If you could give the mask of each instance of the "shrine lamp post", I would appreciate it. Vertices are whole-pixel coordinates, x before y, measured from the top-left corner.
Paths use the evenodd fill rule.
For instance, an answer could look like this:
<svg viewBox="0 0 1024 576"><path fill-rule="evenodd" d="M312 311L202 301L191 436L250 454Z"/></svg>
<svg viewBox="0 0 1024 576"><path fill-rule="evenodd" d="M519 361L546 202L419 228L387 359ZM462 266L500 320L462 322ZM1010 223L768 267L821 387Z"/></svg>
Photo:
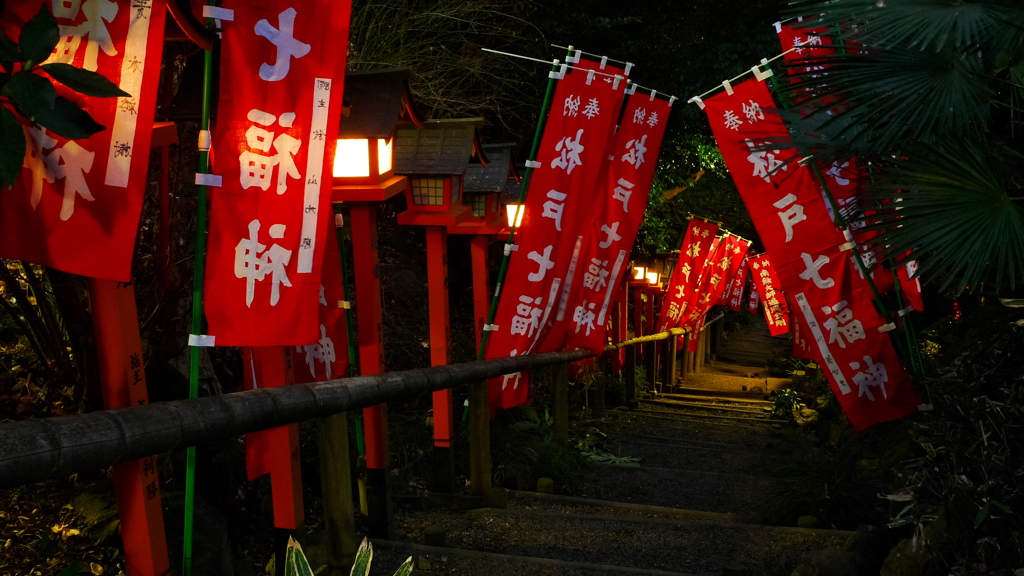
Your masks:
<svg viewBox="0 0 1024 576"><path fill-rule="evenodd" d="M507 235L510 224L502 204L502 198L518 198L521 179L511 158L514 143L484 145L481 159L486 158L487 162L469 163L464 182L464 203L472 208L472 216L456 225L448 227L448 234L472 234L470 242L474 322L474 332L476 339L476 350L480 349L484 325L487 321L491 297L488 282L488 265L487 258L490 236ZM469 399L470 460L470 492L472 496L482 498L489 503L493 496L491 488L490 441L490 416L487 380L470 384ZM522 206L518 207L521 221Z"/></svg>
<svg viewBox="0 0 1024 576"><path fill-rule="evenodd" d="M357 341L361 375L376 375L385 372L381 330L382 306L377 245L378 232L377 215L378 205L404 192L408 186L408 178L394 175L393 157L394 137L399 120L405 119L417 125L423 125L413 108L408 86L408 68L365 72L346 73L344 116L341 123L333 174L332 202L343 202L349 209L356 302ZM363 409L366 469L366 491L370 536L392 538L393 510L390 489L390 459L386 404Z"/></svg>
<svg viewBox="0 0 1024 576"><path fill-rule="evenodd" d="M473 209L463 203L465 173L472 155L486 162L475 131L483 125L483 118L425 121L422 127L402 127L397 132L395 146L396 171L407 176L410 183L405 192L407 209L396 217L399 224L424 226L426 236L430 354L432 367L450 364L450 320L448 286L447 241L448 228L458 225L472 215ZM434 475L432 489L436 492L449 494L454 492L455 473L453 447L454 431L454 411L451 388L433 392Z"/></svg>

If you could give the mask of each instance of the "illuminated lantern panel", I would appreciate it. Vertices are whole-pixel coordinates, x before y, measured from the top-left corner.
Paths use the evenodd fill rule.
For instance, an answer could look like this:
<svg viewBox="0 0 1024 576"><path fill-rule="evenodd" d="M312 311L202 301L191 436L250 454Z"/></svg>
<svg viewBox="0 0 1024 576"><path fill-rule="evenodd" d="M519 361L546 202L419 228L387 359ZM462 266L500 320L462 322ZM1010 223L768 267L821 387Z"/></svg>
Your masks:
<svg viewBox="0 0 1024 576"><path fill-rule="evenodd" d="M508 203L506 207L508 225L511 227L518 227L522 225L522 221L525 213L525 205L523 205L512 203Z"/></svg>
<svg viewBox="0 0 1024 576"><path fill-rule="evenodd" d="M378 181L391 175L393 164L392 140L380 138L367 139L363 138L341 139L337 140L333 169L333 177L342 178L349 182L356 181L368 183Z"/></svg>

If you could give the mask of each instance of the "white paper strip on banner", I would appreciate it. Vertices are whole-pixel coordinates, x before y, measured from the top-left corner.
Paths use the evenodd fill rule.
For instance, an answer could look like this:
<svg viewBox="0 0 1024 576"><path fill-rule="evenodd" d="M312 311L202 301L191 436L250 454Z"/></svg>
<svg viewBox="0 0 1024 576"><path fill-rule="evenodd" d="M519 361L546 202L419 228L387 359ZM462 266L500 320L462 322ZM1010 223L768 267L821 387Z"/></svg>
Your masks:
<svg viewBox="0 0 1024 576"><path fill-rule="evenodd" d="M192 347L215 347L215 335L200 335L190 334L188 340L188 345Z"/></svg>
<svg viewBox="0 0 1024 576"><path fill-rule="evenodd" d="M497 331L499 328L499 326L495 324L484 324L482 328L483 331Z"/></svg>
<svg viewBox="0 0 1024 576"><path fill-rule="evenodd" d="M814 316L812 309L803 293L799 293L794 295L799 307L805 318L809 327L813 337L825 362L833 376L843 395L851 393L851 388L834 357L829 350L825 337L818 322Z"/></svg>
<svg viewBox="0 0 1024 576"><path fill-rule="evenodd" d="M542 167L542 163L538 161L529 160L525 161L525 163L526 168L535 169L540 168Z"/></svg>
<svg viewBox="0 0 1024 576"><path fill-rule="evenodd" d="M204 5L202 12L204 18L211 18L218 21L216 24L219 28L221 20L228 21L234 21L234 10L216 6Z"/></svg>
<svg viewBox="0 0 1024 576"><path fill-rule="evenodd" d="M195 184L200 186L221 187L223 177L219 175L210 174L196 173Z"/></svg>
<svg viewBox="0 0 1024 576"><path fill-rule="evenodd" d="M506 243L504 246L504 255L506 256L510 255L514 251L518 251L519 247L517 244Z"/></svg>
<svg viewBox="0 0 1024 576"><path fill-rule="evenodd" d="M694 96L687 101L687 103L695 103L701 110L705 110L705 105L700 97L696 96Z"/></svg>
<svg viewBox="0 0 1024 576"><path fill-rule="evenodd" d="M137 128L138 117L146 59L146 55L152 6L147 2L139 2L132 6L121 68L119 87L131 96L118 98L115 116L111 131L110 152L108 156L104 183L109 186L125 188L128 184ZM144 170L148 168L148 161L143 163ZM90 35L90 42L96 41Z"/></svg>
<svg viewBox="0 0 1024 576"><path fill-rule="evenodd" d="M625 260L628 253L624 250L620 250L618 254L610 276L608 281L606 293L600 310L597 319L597 325L604 326L606 317L613 291L617 287L619 276L622 271Z"/></svg>
<svg viewBox="0 0 1024 576"><path fill-rule="evenodd" d="M303 213L297 269L298 273L312 273L316 242L318 215L320 204L321 184L326 142L329 132L327 124L333 80L328 78L315 78L312 106L312 118L310 127L304 192Z"/></svg>

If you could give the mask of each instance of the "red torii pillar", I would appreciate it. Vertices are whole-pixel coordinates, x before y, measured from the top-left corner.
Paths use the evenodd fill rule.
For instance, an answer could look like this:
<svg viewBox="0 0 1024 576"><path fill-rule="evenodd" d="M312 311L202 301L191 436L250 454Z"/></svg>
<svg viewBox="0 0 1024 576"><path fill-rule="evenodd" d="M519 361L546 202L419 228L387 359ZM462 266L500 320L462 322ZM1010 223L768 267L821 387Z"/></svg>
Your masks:
<svg viewBox="0 0 1024 576"><path fill-rule="evenodd" d="M141 339L133 285L109 280L91 278L89 284L90 297L96 341L104 407L108 410L148 404L148 395L142 356ZM155 455L114 465L112 473L124 547L126 573L130 576L162 576L170 571L164 529L159 482Z"/></svg>
<svg viewBox="0 0 1024 576"><path fill-rule="evenodd" d="M382 315L381 290L379 272L377 206L371 202L349 202L351 223L356 304L357 338L361 375L375 375L385 372L381 331ZM390 485L390 453L386 403L363 409L365 450L365 459L367 470L366 488L370 535L381 538L390 538L392 533L393 513Z"/></svg>
<svg viewBox="0 0 1024 576"><path fill-rule="evenodd" d="M443 366L450 364L450 317L448 284L447 229L439 226L425 226L427 259L430 356L432 366ZM434 448L434 490L450 494L454 489L454 457L453 452L454 422L452 389L448 388L432 392Z"/></svg>

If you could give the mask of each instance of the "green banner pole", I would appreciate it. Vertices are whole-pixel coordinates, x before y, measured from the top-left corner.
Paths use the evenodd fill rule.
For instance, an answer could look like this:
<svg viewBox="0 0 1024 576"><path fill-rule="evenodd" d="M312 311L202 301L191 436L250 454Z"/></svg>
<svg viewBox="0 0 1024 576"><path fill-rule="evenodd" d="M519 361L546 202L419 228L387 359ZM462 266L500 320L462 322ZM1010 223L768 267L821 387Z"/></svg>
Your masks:
<svg viewBox="0 0 1024 576"><path fill-rule="evenodd" d="M203 312L202 308L207 226L207 187L200 184L197 188L197 215L195 243L191 335L196 336L201 335ZM182 549L182 576L192 576L192 558L195 488L196 446L189 446L186 452L186 466L184 516L184 529ZM209 50L204 53L203 91L200 124L200 142L210 143L203 135L208 133L211 113L213 52ZM200 365L200 347L192 345L190 349L189 394L190 399L198 398L198 389ZM210 170L209 150L199 149L199 162L198 173L205 174ZM213 20L207 19L207 26L213 25Z"/></svg>
<svg viewBox="0 0 1024 576"><path fill-rule="evenodd" d="M557 72L561 65L556 59L553 63L541 109L529 157L531 161L535 161L539 151L539 147L550 106L557 78L553 73ZM503 256L495 289L489 310L486 324L492 324L497 310L501 291L509 263L511 254L507 249ZM522 207L525 200L533 169L528 164L524 172L517 203ZM483 360L489 338L489 332L485 329L481 336L481 342L477 357ZM514 240L517 222L513 221L509 233L506 245L511 245ZM572 56L573 50L570 45L567 56Z"/></svg>

